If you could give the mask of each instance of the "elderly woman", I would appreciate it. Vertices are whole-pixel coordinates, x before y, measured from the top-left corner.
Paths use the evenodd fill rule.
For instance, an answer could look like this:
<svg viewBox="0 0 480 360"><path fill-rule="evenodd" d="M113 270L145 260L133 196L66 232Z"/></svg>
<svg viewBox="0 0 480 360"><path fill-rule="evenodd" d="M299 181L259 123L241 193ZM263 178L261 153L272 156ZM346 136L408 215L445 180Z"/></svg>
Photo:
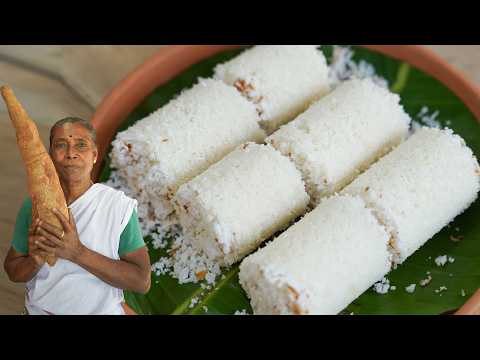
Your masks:
<svg viewBox="0 0 480 360"><path fill-rule="evenodd" d="M122 192L91 181L91 172L98 155L95 139L95 131L89 122L76 118L66 118L56 123L51 129L49 153L56 168L67 203L70 215L68 219L57 211L56 215L62 224L62 229L38 219L31 220L32 203L30 198L26 199L18 214L11 247L6 257L4 267L10 279L15 282L26 282L25 309L30 314L119 314L132 313L124 301L123 290L147 293L150 287L150 265L148 252L141 234L136 210L137 201L128 197ZM48 266L44 260L47 255L54 255L59 259L53 267Z"/></svg>

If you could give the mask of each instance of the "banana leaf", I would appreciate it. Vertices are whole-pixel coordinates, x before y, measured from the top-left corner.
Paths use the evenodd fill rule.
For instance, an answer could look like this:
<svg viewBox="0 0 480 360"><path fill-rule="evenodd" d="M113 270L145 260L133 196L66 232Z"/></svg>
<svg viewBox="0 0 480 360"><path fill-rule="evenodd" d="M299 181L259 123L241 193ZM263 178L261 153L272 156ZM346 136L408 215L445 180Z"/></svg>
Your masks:
<svg viewBox="0 0 480 360"><path fill-rule="evenodd" d="M382 295L370 288L345 309L341 314L438 314L449 313L461 306L475 291L480 285L480 224L477 220L480 215L480 205L478 201L434 237L403 264L386 276L396 289ZM352 46L355 61L363 60L373 65L377 74L389 82L390 89L401 96L401 103L413 119L421 122L418 116L424 106L440 113L436 119L443 126L447 126L463 137L478 158L480 154L480 126L474 116L456 95L441 83L427 74L407 64L370 50ZM181 284L168 275L157 276L152 272L152 287L148 294L143 295L125 291L126 302L139 314L232 314L241 309L252 314L248 298L238 282L238 263L229 269L224 270L223 275L212 289L206 290L198 284ZM212 57L193 66L169 82L159 87L134 110L118 130L122 131L165 104L184 89L193 86L200 77L211 77L215 65L226 61L238 55L243 49L227 51ZM164 250L155 250L151 243L151 238L146 239L152 264L166 254ZM434 259L445 254L456 260L437 267ZM108 157L99 181L106 181L112 171ZM332 54L332 46L322 46L322 50L330 62ZM427 278L428 274L433 278L426 287L419 286L420 281ZM411 284L416 284L415 292L410 293L404 289ZM191 300L197 298L198 302L193 305Z"/></svg>

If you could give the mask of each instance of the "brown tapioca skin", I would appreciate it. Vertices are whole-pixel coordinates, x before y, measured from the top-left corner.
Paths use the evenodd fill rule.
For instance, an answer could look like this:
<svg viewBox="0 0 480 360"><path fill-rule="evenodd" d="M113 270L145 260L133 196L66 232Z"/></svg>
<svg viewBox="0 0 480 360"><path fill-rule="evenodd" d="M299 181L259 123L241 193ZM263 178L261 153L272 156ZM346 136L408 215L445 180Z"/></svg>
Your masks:
<svg viewBox="0 0 480 360"><path fill-rule="evenodd" d="M69 216L65 197L61 187L59 178L53 163L46 149L41 140L36 126L15 96L11 88L4 86L0 88L1 94L5 102L13 125L16 131L17 143L27 174L28 191L32 199L32 220L38 218L60 228L62 227L57 217L53 214L52 209L56 207L67 219ZM57 259L49 256L46 260L50 266L54 266Z"/></svg>

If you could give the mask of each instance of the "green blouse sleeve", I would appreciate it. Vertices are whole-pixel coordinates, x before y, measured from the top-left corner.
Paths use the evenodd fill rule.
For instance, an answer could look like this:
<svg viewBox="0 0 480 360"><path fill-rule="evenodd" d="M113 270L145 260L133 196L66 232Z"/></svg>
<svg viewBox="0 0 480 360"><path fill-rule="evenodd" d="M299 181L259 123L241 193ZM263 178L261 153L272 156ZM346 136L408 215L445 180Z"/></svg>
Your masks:
<svg viewBox="0 0 480 360"><path fill-rule="evenodd" d="M138 218L137 212L134 210L128 223L122 233L120 237L119 251L118 252L120 257L146 246L142 235Z"/></svg>
<svg viewBox="0 0 480 360"><path fill-rule="evenodd" d="M32 202L29 196L23 203L17 215L13 236L12 243L12 247L18 252L24 254L28 254L28 231L31 224L32 218Z"/></svg>

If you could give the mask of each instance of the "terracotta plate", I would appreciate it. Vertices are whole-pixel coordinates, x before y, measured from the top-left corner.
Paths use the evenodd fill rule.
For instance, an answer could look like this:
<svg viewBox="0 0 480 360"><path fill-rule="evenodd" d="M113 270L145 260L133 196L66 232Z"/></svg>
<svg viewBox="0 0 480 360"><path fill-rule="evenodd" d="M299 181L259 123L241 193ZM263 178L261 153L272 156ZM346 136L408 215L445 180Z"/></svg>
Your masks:
<svg viewBox="0 0 480 360"><path fill-rule="evenodd" d="M97 130L100 155L100 159L104 159L109 146L118 128L132 111L148 96L157 88L180 74L191 66L220 52L240 47L236 45L210 45L206 46L196 45L179 45L177 46L167 46L163 48L119 83L105 98L99 106L93 117L92 121ZM419 46L406 45L402 46L374 45L361 45L365 48L405 62L418 69L432 76L441 82L457 95L479 121L480 119L480 89L466 79L464 75L426 48ZM460 314L480 314L480 289L455 313ZM103 165L101 160L94 170L94 176L97 181Z"/></svg>

